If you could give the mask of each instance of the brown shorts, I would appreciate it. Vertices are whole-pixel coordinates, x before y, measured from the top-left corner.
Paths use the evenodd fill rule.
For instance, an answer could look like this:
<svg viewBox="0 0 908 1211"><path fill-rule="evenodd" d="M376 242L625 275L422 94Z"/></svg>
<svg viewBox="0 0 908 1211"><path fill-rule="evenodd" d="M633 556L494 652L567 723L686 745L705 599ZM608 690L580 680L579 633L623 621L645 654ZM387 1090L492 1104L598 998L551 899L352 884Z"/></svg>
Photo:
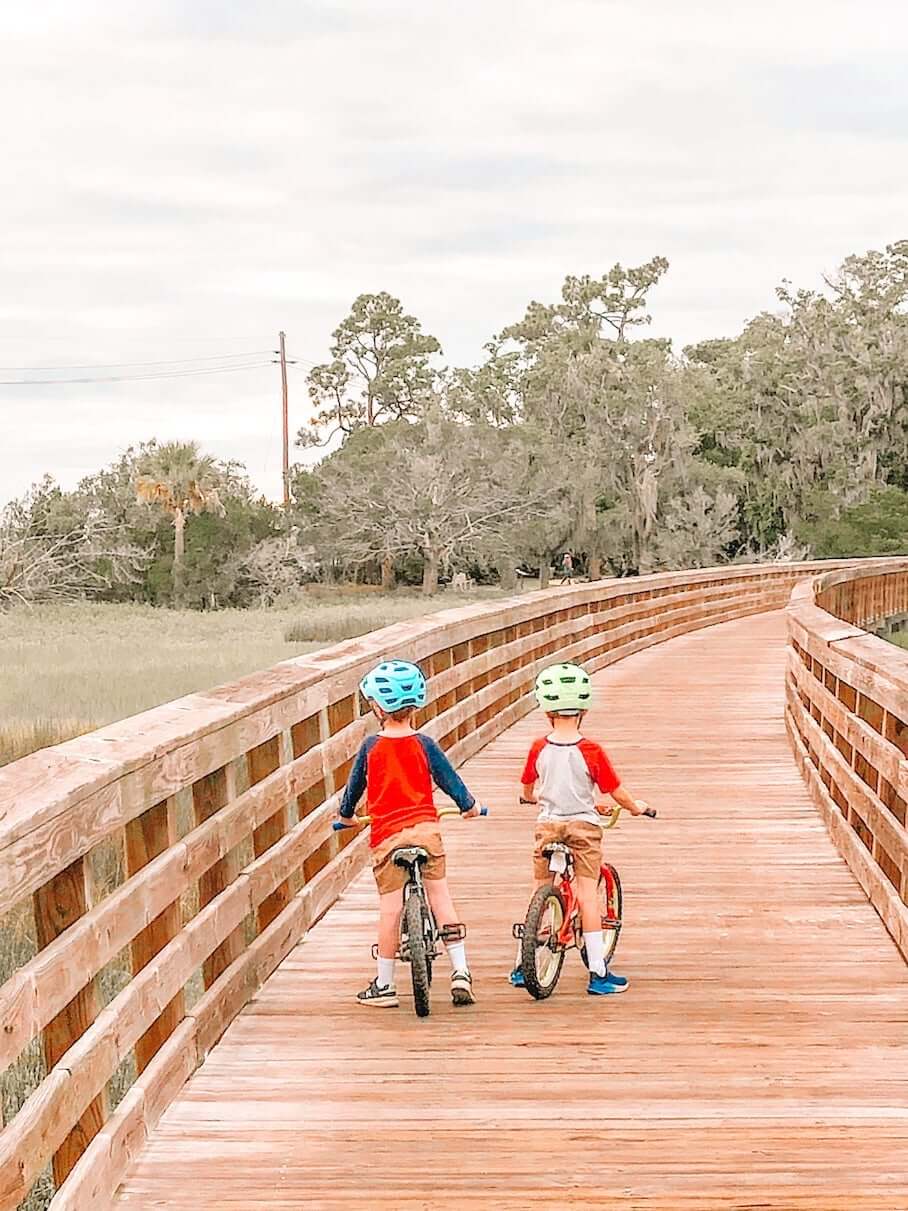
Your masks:
<svg viewBox="0 0 908 1211"><path fill-rule="evenodd" d="M446 872L446 861L439 825L433 822L424 822L404 829L381 842L371 853L373 872L379 893L383 895L403 889L408 879L408 869L397 865L393 861L393 851L406 846L420 846L430 854L429 860L422 866L423 878L430 880L444 879Z"/></svg>
<svg viewBox="0 0 908 1211"><path fill-rule="evenodd" d="M536 824L534 855L534 876L538 883L544 881L549 877L549 860L542 852L544 846L553 842L562 842L572 850L575 873L580 877L598 878L601 862L602 831L599 826L585 820L569 820L562 823L542 822Z"/></svg>

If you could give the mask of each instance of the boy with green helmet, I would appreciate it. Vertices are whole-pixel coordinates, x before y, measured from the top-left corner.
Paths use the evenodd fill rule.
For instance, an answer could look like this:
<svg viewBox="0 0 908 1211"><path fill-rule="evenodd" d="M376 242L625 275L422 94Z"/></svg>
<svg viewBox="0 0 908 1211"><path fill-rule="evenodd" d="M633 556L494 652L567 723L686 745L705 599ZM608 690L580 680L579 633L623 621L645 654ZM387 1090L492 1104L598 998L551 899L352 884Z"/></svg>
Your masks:
<svg viewBox="0 0 908 1211"><path fill-rule="evenodd" d="M521 801L539 806L535 835L534 874L538 886L549 880L548 861L542 850L553 841L568 845L573 854L576 886L590 975L588 991L591 995L610 995L625 991L627 980L607 970L597 888L601 859L602 817L611 810L596 804L596 790L606 794L635 816L646 807L624 789L603 747L582 735L580 726L593 701L592 683L584 668L570 662L549 666L536 677L535 700L547 716L551 731L531 746L521 780ZM519 958L509 980L517 987L524 987Z"/></svg>

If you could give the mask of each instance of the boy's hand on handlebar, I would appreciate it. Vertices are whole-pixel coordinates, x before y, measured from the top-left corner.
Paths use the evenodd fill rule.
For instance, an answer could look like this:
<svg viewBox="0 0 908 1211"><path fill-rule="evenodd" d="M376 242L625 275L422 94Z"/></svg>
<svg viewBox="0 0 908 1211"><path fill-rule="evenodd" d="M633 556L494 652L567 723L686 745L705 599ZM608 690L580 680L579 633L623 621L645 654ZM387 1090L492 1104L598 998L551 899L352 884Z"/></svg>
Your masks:
<svg viewBox="0 0 908 1211"><path fill-rule="evenodd" d="M462 817L470 819L477 818L481 815L481 805L477 802L468 810L461 813Z"/></svg>

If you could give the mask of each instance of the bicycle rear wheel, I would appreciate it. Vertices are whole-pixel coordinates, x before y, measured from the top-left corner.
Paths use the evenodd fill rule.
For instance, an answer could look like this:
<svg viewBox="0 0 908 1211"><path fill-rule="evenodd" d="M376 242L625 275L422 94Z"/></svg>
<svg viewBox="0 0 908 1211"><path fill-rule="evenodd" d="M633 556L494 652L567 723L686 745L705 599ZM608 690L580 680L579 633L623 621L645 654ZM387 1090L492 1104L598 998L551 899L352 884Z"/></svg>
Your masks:
<svg viewBox="0 0 908 1211"><path fill-rule="evenodd" d="M561 893L550 883L538 888L531 899L526 916L521 947L521 967L526 988L535 999L545 999L553 992L559 979L564 960L564 946L558 941L565 917L565 908Z"/></svg>
<svg viewBox="0 0 908 1211"><path fill-rule="evenodd" d="M430 991L431 975L426 932L427 911L420 895L412 894L406 898L403 913L403 928L406 939L406 952L410 965L416 1016L424 1017L430 1014Z"/></svg>
<svg viewBox="0 0 908 1211"><path fill-rule="evenodd" d="M617 870L609 864L602 863L597 888L597 899L603 936L605 961L607 966L613 956L618 943L622 922L622 894L621 885ZM583 963L588 967L586 947L582 945L580 953Z"/></svg>

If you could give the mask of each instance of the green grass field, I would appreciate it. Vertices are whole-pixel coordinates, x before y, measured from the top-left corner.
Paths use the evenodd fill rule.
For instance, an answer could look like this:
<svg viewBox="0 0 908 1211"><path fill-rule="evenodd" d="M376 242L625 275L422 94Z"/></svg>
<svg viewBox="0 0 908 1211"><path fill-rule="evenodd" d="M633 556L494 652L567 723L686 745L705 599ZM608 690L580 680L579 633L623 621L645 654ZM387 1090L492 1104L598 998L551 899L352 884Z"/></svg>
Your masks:
<svg viewBox="0 0 908 1211"><path fill-rule="evenodd" d="M444 593L430 599L404 592L387 595L314 589L303 604L290 608L202 613L129 605L80 604L39 607L0 615L0 766L43 747L192 692L210 688L307 651L399 621L498 593L470 594L467 598Z"/></svg>

